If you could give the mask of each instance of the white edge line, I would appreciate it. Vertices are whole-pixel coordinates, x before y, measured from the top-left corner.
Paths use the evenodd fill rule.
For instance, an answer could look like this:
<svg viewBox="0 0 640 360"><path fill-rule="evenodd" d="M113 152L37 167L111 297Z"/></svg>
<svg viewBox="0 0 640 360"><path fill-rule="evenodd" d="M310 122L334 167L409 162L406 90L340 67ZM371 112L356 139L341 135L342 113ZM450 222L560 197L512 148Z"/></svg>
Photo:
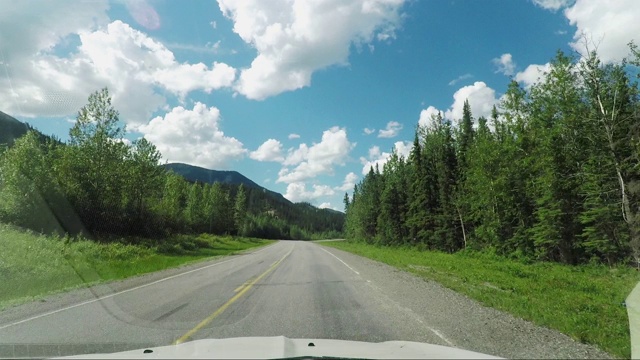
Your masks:
<svg viewBox="0 0 640 360"><path fill-rule="evenodd" d="M342 260L332 253L322 247L319 248L321 249L335 258L347 267L356 274L359 275L360 275L360 273L354 269Z"/></svg>
<svg viewBox="0 0 640 360"><path fill-rule="evenodd" d="M428 327L432 332L444 341L450 346L454 347L455 346L453 342L452 342L448 339L441 333L437 330L433 328L429 327Z"/></svg>
<svg viewBox="0 0 640 360"><path fill-rule="evenodd" d="M96 302L139 289L185 275L206 269L232 261L237 259L240 257L236 257L219 262L181 273L164 278L145 284L101 297L86 301L66 307L34 316L18 321L1 326L0 329L1 330L40 318L44 317L68 310L78 307ZM270 245L256 251L248 254L255 254L274 246L277 243Z"/></svg>

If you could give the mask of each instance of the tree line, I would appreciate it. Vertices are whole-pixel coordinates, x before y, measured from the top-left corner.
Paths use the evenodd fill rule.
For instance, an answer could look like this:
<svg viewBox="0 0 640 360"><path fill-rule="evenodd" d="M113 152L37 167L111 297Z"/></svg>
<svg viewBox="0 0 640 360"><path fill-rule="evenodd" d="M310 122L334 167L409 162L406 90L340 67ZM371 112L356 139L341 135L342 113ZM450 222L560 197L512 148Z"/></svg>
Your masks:
<svg viewBox="0 0 640 360"><path fill-rule="evenodd" d="M254 189L217 183L192 183L160 166L161 154L152 143L143 138L130 143L124 140L125 130L120 121L118 111L112 106L109 91L105 88L90 95L88 102L79 112L67 143L43 136L32 129L16 140L12 146L0 150L0 222L10 223L40 232L77 235L81 234L102 241L132 237L166 238L173 234L196 233L226 234L270 238L309 238L341 229L342 221L317 226L305 222L292 223L267 212L270 203Z"/></svg>
<svg viewBox="0 0 640 360"><path fill-rule="evenodd" d="M554 261L571 264L590 262L614 263L631 260L640 265L640 112L637 82L631 80L640 65L640 55L636 45L630 44L632 58L616 64L603 64L594 50L580 59L558 52L545 76L537 83L525 89L514 80L490 117L474 119L468 102L464 103L463 116L455 125L440 115L433 117L431 124L417 128L412 150L406 159L394 151L383 169L373 168L355 188L351 197L345 194L346 236L353 240L384 245L409 246L451 252L466 249L492 251L502 255L532 260Z"/></svg>

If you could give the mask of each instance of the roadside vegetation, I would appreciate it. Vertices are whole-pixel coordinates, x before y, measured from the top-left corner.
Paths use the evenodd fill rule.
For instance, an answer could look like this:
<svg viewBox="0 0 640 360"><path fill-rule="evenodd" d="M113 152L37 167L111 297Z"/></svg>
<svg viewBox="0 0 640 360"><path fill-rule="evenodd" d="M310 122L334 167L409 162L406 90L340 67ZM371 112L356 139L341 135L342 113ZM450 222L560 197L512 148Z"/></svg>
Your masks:
<svg viewBox="0 0 640 360"><path fill-rule="evenodd" d="M640 278L640 94L637 80L640 63L640 50L631 42L630 57L618 64L602 63L595 51L573 57L559 51L542 77L531 86L523 87L514 80L498 104L485 104L493 109L491 118L474 118L467 101L459 120L450 122L437 113L428 124L417 127L411 153L405 158L394 151L382 168L376 166L355 186L352 196L345 194L345 242L322 243L381 261L439 282L486 304L567 334L579 341L597 345L617 356L630 357L628 318L623 302Z"/></svg>
<svg viewBox="0 0 640 360"><path fill-rule="evenodd" d="M637 77L640 66L640 51L631 43L631 58L618 64L602 63L595 51L575 58L559 52L550 63L549 70L533 85L524 88L514 80L498 104L484 104L494 112L489 119L473 117L468 101L464 105L461 119L451 122L438 115L417 129L412 149L407 159L394 152L381 169L375 165L355 188L351 197L345 194L346 222L345 230L347 239L384 245L408 245L451 253L465 249L490 251L512 258L573 264L599 263L611 266L628 262L640 268L640 101Z"/></svg>
<svg viewBox="0 0 640 360"><path fill-rule="evenodd" d="M45 295L74 288L87 286L106 281L115 280L174 267L219 256L234 254L255 247L266 245L273 241L229 236L201 235L178 235L160 241L149 239L123 239L106 243L100 243L79 237L75 238L42 235L7 225L0 225L0 309L23 302L39 298Z"/></svg>
<svg viewBox="0 0 640 360"><path fill-rule="evenodd" d="M74 236L81 234L89 239L103 242L107 240L139 237L159 239L170 238L176 234L201 234L232 235L276 239L308 239L340 235L345 215L339 212L318 209L308 204L292 204L282 197L279 202L254 189L218 182L191 182L162 166L160 162L162 156L153 143L143 137L131 142L125 138L126 130L117 110L112 106L109 91L105 88L90 95L87 104L79 110L74 126L69 130L69 141L65 142L44 136L32 129L8 145L0 144L0 222L20 226L42 233Z"/></svg>
<svg viewBox="0 0 640 360"><path fill-rule="evenodd" d="M434 251L425 251L408 247L391 247L349 242L320 242L324 246L330 246L382 262L441 284L480 302L487 306L499 309L539 325L560 331L578 341L595 345L615 356L626 358L631 356L628 320L624 300L640 279L640 274L634 269L627 266L610 267L596 264L572 266L548 262L526 262L510 259L486 252L464 251L452 254Z"/></svg>

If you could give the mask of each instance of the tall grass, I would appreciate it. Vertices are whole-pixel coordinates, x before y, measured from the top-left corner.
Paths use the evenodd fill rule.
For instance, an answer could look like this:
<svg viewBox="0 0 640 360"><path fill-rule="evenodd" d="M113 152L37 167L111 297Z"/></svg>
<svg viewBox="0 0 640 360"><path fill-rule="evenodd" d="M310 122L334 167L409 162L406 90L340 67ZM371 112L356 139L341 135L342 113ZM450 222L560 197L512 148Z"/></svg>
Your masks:
<svg viewBox="0 0 640 360"><path fill-rule="evenodd" d="M0 309L10 305L31 300L46 294L89 285L104 281L119 279L164 269L216 256L227 255L271 242L266 240L201 235L197 236L181 235L165 240L159 244L141 239L130 239L130 244L115 242L103 244L83 239L77 239L54 237L37 234L6 225L0 224Z"/></svg>
<svg viewBox="0 0 640 360"><path fill-rule="evenodd" d="M629 358L631 354L628 320L624 300L640 279L639 271L623 266L611 268L598 265L569 266L553 263L541 262L528 264L503 258L494 254L471 252L462 252L453 254L425 251L409 248L378 247L361 243L345 242L322 242L323 246L330 246L380 261L437 282L479 301L485 305L499 309L546 327L558 330L581 342L596 345L616 356Z"/></svg>

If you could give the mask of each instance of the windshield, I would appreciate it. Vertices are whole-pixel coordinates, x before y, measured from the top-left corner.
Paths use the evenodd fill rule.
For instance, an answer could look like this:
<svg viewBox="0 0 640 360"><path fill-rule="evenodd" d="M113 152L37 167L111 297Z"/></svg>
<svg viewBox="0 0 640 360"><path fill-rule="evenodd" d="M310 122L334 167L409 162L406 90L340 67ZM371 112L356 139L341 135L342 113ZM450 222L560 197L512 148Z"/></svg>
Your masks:
<svg viewBox="0 0 640 360"><path fill-rule="evenodd" d="M640 101L638 89L640 5L636 0L411 1L407 0L112 0L0 1L0 357L45 357L106 353L186 344L205 339L253 338L245 342L213 342L201 349L232 357L299 357L301 351L320 356L373 357L376 349L392 357L413 350L425 356L474 356L454 349L502 357L544 358L630 357L638 341L635 295L627 298L640 278ZM392 343L380 348L366 344L403 341L443 346L451 349ZM315 342L313 349L289 342L280 337Z"/></svg>

